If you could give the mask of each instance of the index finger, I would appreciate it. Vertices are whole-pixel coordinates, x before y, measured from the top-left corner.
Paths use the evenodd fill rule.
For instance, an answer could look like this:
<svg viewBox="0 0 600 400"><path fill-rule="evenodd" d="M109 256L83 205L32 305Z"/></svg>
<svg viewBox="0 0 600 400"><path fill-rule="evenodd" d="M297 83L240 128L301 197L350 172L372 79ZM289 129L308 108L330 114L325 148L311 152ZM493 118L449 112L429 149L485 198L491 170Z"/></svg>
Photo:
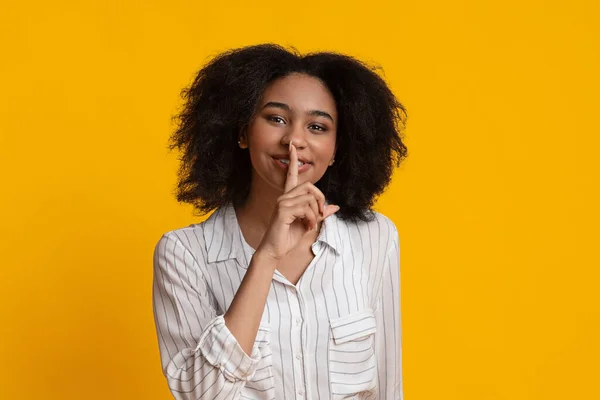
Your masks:
<svg viewBox="0 0 600 400"><path fill-rule="evenodd" d="M290 142L289 153L289 161L286 180L284 186L284 192L286 193L292 189L297 186L298 178L298 159L296 149L292 142Z"/></svg>

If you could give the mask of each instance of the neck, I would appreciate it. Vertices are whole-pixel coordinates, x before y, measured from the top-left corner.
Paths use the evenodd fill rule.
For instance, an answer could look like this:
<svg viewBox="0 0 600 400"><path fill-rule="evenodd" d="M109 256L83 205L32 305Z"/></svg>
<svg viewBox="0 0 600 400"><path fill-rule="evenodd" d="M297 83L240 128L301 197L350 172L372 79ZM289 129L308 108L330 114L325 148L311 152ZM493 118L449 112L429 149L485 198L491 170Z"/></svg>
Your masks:
<svg viewBox="0 0 600 400"><path fill-rule="evenodd" d="M269 185L260 178L256 179L253 175L253 180L248 197L243 205L236 209L238 220L243 229L252 234L262 237L269 225L272 214L276 206L278 197L283 194L283 190L278 190Z"/></svg>

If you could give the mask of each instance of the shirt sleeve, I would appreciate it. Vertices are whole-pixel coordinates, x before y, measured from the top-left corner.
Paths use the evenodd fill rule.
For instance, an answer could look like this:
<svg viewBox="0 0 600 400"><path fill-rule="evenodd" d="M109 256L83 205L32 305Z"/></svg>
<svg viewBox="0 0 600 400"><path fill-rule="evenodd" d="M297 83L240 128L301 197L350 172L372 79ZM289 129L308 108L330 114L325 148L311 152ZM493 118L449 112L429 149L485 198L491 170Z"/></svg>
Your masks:
<svg viewBox="0 0 600 400"><path fill-rule="evenodd" d="M402 343L400 295L400 281L399 236L395 227L391 231L392 236L391 245L384 261L382 281L378 300L375 312L377 326L375 339L378 365L378 373L379 399L394 400L403 400L402 353Z"/></svg>
<svg viewBox="0 0 600 400"><path fill-rule="evenodd" d="M214 298L195 257L174 233L170 232L163 235L156 245L153 258L154 272L153 279L152 302L163 373L167 380L169 388L175 399L238 399L246 381L252 377L261 358L260 349L255 345L250 356L247 355L225 324L223 315L217 315Z"/></svg>

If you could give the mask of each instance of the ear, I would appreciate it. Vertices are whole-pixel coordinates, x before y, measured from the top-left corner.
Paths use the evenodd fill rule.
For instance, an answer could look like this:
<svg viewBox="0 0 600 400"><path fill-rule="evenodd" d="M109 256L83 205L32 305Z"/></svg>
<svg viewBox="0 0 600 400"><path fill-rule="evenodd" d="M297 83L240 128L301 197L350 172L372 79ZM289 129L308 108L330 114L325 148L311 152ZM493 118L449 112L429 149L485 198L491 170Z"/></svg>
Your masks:
<svg viewBox="0 0 600 400"><path fill-rule="evenodd" d="M241 149L245 149L248 148L247 138L245 132L244 132L239 136L238 140L238 144Z"/></svg>
<svg viewBox="0 0 600 400"><path fill-rule="evenodd" d="M328 165L331 166L335 162L335 158L338 148L338 143L340 143L336 141L335 148L334 147L334 152L330 161Z"/></svg>
<svg viewBox="0 0 600 400"><path fill-rule="evenodd" d="M335 157L336 153L334 150L334 153L328 165L330 166L333 165L334 161L335 163Z"/></svg>

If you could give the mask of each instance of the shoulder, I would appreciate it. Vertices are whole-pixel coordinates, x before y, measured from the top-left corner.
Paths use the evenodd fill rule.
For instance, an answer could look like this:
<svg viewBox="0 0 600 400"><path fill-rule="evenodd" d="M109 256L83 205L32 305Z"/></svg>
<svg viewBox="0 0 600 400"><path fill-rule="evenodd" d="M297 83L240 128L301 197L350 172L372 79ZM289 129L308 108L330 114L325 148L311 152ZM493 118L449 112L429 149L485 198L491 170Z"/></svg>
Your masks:
<svg viewBox="0 0 600 400"><path fill-rule="evenodd" d="M395 224L392 219L383 214L379 212L373 211L373 220L369 222L372 225L376 226L377 230L375 234L376 235L382 249L387 249L388 252L392 247L397 246L399 237L398 234L398 230Z"/></svg>
<svg viewBox="0 0 600 400"><path fill-rule="evenodd" d="M346 226L354 225L358 229L363 230L367 229L370 233L370 235L375 237L391 235L397 235L398 231L396 226L392 219L381 213L376 211L371 211L370 214L371 218L367 221L359 220L355 222L347 222Z"/></svg>
<svg viewBox="0 0 600 400"><path fill-rule="evenodd" d="M235 215L231 207L225 206L217 209L202 222L191 224L191 225L170 230L162 234L156 246L157 250L166 246L176 249L183 252L189 252L198 263L202 264L214 261L218 258L222 248L225 246L230 246L232 241L230 237L235 227Z"/></svg>
<svg viewBox="0 0 600 400"><path fill-rule="evenodd" d="M379 212L371 211L370 214L371 218L367 221L357 220L359 221L345 221L339 220L338 226L341 230L346 232L346 237L349 242L350 248L355 250L366 246L372 249L378 249L382 251L388 249L398 242L398 231L396 226L392 219Z"/></svg>
<svg viewBox="0 0 600 400"><path fill-rule="evenodd" d="M159 238L155 246L155 251L165 251L166 248L171 248L173 252L177 249L191 253L197 259L203 252L206 247L206 244L204 232L206 221L197 223L184 227L177 228L164 232Z"/></svg>
<svg viewBox="0 0 600 400"><path fill-rule="evenodd" d="M395 224L392 219L383 214L379 212L373 211L374 219L374 223L386 230L391 234L397 234L397 228Z"/></svg>

